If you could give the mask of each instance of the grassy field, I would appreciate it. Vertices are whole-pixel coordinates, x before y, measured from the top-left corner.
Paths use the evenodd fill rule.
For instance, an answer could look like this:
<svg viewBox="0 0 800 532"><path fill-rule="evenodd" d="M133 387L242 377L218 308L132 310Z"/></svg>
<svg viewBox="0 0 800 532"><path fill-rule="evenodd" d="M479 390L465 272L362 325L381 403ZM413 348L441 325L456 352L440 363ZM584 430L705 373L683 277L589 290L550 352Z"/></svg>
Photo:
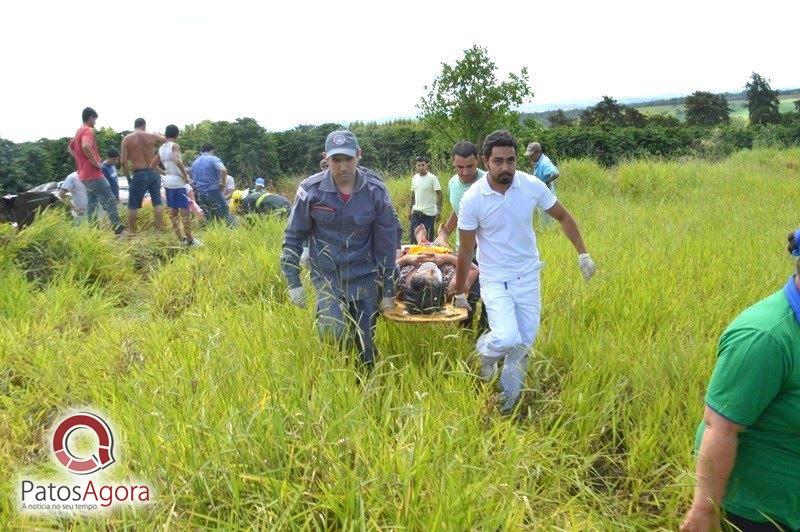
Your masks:
<svg viewBox="0 0 800 532"><path fill-rule="evenodd" d="M668 105L648 106L638 107L639 110L645 114L664 114L676 117L681 120L685 120L685 108L683 104L678 105ZM738 100L729 100L728 106L731 110L731 119L739 119L748 120L747 100L736 99ZM794 112L795 110L794 101L800 99L800 92L799 94L783 95L779 97L781 113Z"/></svg>
<svg viewBox="0 0 800 532"><path fill-rule="evenodd" d="M381 321L378 332L379 362L373 374L358 385L351 357L314 337L312 312L290 306L277 264L284 221L271 218L233 230L212 227L203 232L204 248L185 249L150 231L133 240L115 240L110 232L72 226L50 215L18 235L0 231L0 472L0 523L7 527L320 528L482 529L556 527L566 529L675 529L690 500L693 481L692 443L720 332L744 308L781 287L792 270L783 235L800 224L795 210L800 150L742 152L720 162L631 161L608 171L585 159L563 162L558 195L578 220L600 272L589 284L582 281L574 251L556 227L541 231L544 313L519 414L513 417L498 416L493 386L479 382L471 337L443 325L402 326ZM46 434L62 411L86 405L105 413L116 430L118 461L109 471L112 478L150 482L156 500L147 507L88 517L39 517L19 514L14 504L21 476L60 477L47 449ZM389 187L400 212L407 212L407 180L392 180Z"/></svg>

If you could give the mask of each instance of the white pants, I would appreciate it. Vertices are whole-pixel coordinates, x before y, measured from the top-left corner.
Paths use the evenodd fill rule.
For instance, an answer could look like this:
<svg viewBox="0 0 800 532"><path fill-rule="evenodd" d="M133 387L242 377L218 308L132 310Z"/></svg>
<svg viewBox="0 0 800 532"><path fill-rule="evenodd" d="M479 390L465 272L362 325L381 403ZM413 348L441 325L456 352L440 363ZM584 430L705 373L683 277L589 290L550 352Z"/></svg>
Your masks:
<svg viewBox="0 0 800 532"><path fill-rule="evenodd" d="M490 331L479 339L477 349L484 365L490 365L504 360L500 382L503 392L503 408L512 408L520 393L524 382L528 359L528 354L535 340L540 323L541 309L540 270L531 273L507 282L481 282L481 295L488 317Z"/></svg>

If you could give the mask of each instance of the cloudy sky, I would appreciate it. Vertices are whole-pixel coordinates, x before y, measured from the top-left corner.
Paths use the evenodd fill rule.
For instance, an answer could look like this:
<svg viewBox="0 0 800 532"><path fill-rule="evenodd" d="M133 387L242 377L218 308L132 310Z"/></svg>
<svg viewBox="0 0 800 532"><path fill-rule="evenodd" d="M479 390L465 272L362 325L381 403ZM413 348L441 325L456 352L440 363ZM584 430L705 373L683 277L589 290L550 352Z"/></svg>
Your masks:
<svg viewBox="0 0 800 532"><path fill-rule="evenodd" d="M100 113L98 125L128 130L137 116L146 117L150 129L159 130L169 123L181 125L206 119L229 120L250 115L271 131L327 121L374 120L417 114L415 105L444 62L453 62L474 42L486 47L503 74L527 66L535 96L531 103L535 108L596 100L606 94L620 99L702 91L740 90L753 70L769 78L774 88L800 87L796 42L799 1L750 2L701 0L662 2L492 1L295 1L271 3L233 0L209 1L8 1L3 6L4 29L0 33L4 72L0 102L0 137L16 141L72 135L80 123L80 110L89 104ZM755 13L753 4L769 12Z"/></svg>

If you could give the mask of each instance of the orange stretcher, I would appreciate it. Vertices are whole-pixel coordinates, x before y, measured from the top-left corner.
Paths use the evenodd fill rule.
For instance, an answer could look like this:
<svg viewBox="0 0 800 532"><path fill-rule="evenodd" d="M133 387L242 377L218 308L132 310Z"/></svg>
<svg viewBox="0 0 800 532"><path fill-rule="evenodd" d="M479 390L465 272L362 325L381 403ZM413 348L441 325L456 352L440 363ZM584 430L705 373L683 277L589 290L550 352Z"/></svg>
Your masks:
<svg viewBox="0 0 800 532"><path fill-rule="evenodd" d="M394 308L383 310L382 313L384 317L392 321L406 323L450 323L462 321L466 318L468 313L466 309L456 308L450 303L445 304L442 310L431 314L412 314L407 311L404 303L398 301Z"/></svg>

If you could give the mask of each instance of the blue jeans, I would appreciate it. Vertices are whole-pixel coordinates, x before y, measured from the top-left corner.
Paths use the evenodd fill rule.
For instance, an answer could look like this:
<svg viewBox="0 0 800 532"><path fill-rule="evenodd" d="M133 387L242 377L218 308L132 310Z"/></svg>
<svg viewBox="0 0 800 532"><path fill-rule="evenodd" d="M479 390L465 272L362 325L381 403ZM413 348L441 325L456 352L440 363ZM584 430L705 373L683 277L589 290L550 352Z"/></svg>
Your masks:
<svg viewBox="0 0 800 532"><path fill-rule="evenodd" d="M128 206L129 210L137 210L141 208L145 192L150 194L152 206L155 207L162 205L161 194L161 179L159 175L151 169L140 169L133 172L133 176L130 182L129 191Z"/></svg>
<svg viewBox="0 0 800 532"><path fill-rule="evenodd" d="M99 203L107 213L112 226L116 231L121 225L115 197L108 182L105 178L83 182L87 195L87 217L91 222L96 219L95 212Z"/></svg>
<svg viewBox="0 0 800 532"><path fill-rule="evenodd" d="M315 287L317 291L316 311L318 332L321 337L331 337L343 346L350 346L354 344L360 353L362 362L369 366L374 365L375 353L374 337L379 309L377 287L370 291L366 298L354 300L347 300L339 290L333 289L329 283L318 283Z"/></svg>
<svg viewBox="0 0 800 532"><path fill-rule="evenodd" d="M197 191L197 202L204 214L206 221L210 222L215 219L224 219L229 226L235 225L235 220L229 211L228 204L219 188L214 190Z"/></svg>

